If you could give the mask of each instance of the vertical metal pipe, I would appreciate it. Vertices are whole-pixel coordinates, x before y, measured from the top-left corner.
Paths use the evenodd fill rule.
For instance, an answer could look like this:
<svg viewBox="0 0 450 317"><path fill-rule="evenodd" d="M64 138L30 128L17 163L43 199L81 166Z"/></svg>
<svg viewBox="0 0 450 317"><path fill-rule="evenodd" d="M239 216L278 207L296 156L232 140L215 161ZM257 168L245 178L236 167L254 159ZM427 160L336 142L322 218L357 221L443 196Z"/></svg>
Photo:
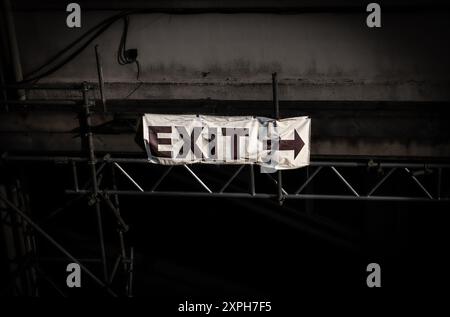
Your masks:
<svg viewBox="0 0 450 317"><path fill-rule="evenodd" d="M279 107L278 94L278 86L277 73L275 72L273 73L272 74L272 80L273 96L274 112L274 116L276 120L280 119ZM282 174L281 170L278 170L277 173L278 193L277 195L280 206L281 206L283 202L282 181Z"/></svg>
<svg viewBox="0 0 450 317"><path fill-rule="evenodd" d="M3 0L3 3L5 14L6 27L8 36L8 41L12 62L14 74L16 82L19 82L23 80L22 66L21 66L19 49L18 45L14 21L11 4L9 0ZM26 99L24 90L18 90L18 95L20 100L24 100Z"/></svg>
<svg viewBox="0 0 450 317"><path fill-rule="evenodd" d="M35 234L35 230L27 222L27 234L28 236L31 255L33 262L30 268L31 273L33 281L32 280L34 287L33 291L33 296L39 296L39 289L38 285L36 265L37 261L37 247ZM25 192L25 187L21 185L21 191L24 203L24 207L28 212L31 216L32 211L31 209L30 200L29 196L27 192Z"/></svg>
<svg viewBox="0 0 450 317"><path fill-rule="evenodd" d="M441 198L442 179L442 168L438 168L438 174L437 191L437 199L440 200Z"/></svg>
<svg viewBox="0 0 450 317"><path fill-rule="evenodd" d="M12 223L15 229L15 233L17 249L18 258L15 260L26 258L27 255L26 250L24 232L24 224L22 218L18 215L16 213L12 219ZM20 286L20 290L21 294L26 295L29 288L29 280L28 273L24 268L20 275L20 279L18 279ZM10 184L10 190L11 200L15 206L19 206L20 207L17 187L15 181Z"/></svg>
<svg viewBox="0 0 450 317"><path fill-rule="evenodd" d="M252 164L249 165L250 169L250 191L252 196L255 196L255 180L254 169L254 165Z"/></svg>
<svg viewBox="0 0 450 317"><path fill-rule="evenodd" d="M97 69L98 77L100 94L101 96L101 100L104 112L108 111L107 110L106 105L106 101L104 91L104 81L103 72L102 61L101 56L98 50L98 45L95 45L95 50Z"/></svg>
<svg viewBox="0 0 450 317"><path fill-rule="evenodd" d="M305 200L305 206L306 212L308 215L312 215L313 214L314 206L314 201L312 200ZM305 170L306 179L305 182L308 181L308 180L311 175L309 166L307 166ZM306 194L313 194L312 184L306 188Z"/></svg>
<svg viewBox="0 0 450 317"><path fill-rule="evenodd" d="M7 212L7 205L0 199L0 209L1 223L3 231L3 236L2 238L4 242L6 254L6 259L9 265L9 272L11 275L19 269L19 265L16 261L16 259L21 256L17 254L17 250L14 236L13 223L13 219L14 215ZM7 197L7 192L6 185L0 184L0 196ZM19 295L18 288L13 286L12 295ZM14 285L18 284L18 280L14 280Z"/></svg>
<svg viewBox="0 0 450 317"><path fill-rule="evenodd" d="M73 178L74 184L74 188L77 193L79 190L78 177L76 163L77 162L73 161L71 162L72 168Z"/></svg>
<svg viewBox="0 0 450 317"><path fill-rule="evenodd" d="M129 271L129 266L130 264L128 260L127 261L127 256L126 252L125 245L124 233L122 228L119 228L118 232L121 251L121 256L119 257L123 265L123 268L125 273ZM110 164L111 170L112 186L115 191L118 189L117 184L116 177L116 173L114 164ZM119 198L118 194L114 194L113 197L114 197L114 201L115 207L120 217L120 205ZM115 275L111 274L111 278Z"/></svg>
<svg viewBox="0 0 450 317"><path fill-rule="evenodd" d="M90 167L92 183L93 193L95 197L95 206L97 218L97 222L98 232L100 242L101 256L103 267L104 282L108 282L108 272L106 260L106 255L104 238L102 220L101 212L100 203L98 192L99 192L97 180L96 161L94 149L93 136L91 130L90 105L88 95L89 88L88 84L84 81L82 90L83 98L83 104L85 113L86 127L86 135L89 155L89 159L88 163Z"/></svg>
<svg viewBox="0 0 450 317"><path fill-rule="evenodd" d="M7 101L8 98L7 97L6 87L5 86L6 84L4 76L4 70L2 66L3 61L0 55L0 83L3 87L1 88L2 92L2 99L4 103L4 109L7 113L9 111L9 107L6 101Z"/></svg>
<svg viewBox="0 0 450 317"><path fill-rule="evenodd" d="M32 239L32 232L30 226L26 222L21 219L23 234L24 246L25 248L24 253L25 257L35 259L35 252L33 248ZM35 292L37 284L36 283L36 276L34 268L34 263L31 264L25 271L27 282L27 292L28 296L33 296ZM17 191L18 206L26 213L30 214L29 204L27 204L24 194L24 190L21 181L18 179L15 180Z"/></svg>
<svg viewBox="0 0 450 317"><path fill-rule="evenodd" d="M128 297L132 297L133 296L132 293L134 268L134 249L132 246L130 249L130 254L129 273L129 278L128 282L127 293Z"/></svg>
<svg viewBox="0 0 450 317"><path fill-rule="evenodd" d="M126 253L124 239L122 230L119 230L119 240L120 242L122 259L126 259ZM113 190L117 190L118 189L116 180L116 176L115 169L113 164L111 164L111 170L112 184ZM120 205L119 198L118 194L114 194L113 197L114 197L114 201L115 207L120 216Z"/></svg>
<svg viewBox="0 0 450 317"><path fill-rule="evenodd" d="M278 84L277 73L275 72L273 73L272 74L272 82L273 98L274 114L274 118L277 120L281 119L280 118L279 110L278 91Z"/></svg>

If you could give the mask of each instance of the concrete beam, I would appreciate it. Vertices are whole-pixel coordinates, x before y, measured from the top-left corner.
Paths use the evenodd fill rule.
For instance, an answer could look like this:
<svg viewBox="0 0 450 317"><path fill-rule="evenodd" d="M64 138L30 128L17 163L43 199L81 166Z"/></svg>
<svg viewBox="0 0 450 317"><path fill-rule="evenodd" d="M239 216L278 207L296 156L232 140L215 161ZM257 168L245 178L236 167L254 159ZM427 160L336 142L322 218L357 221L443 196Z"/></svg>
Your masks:
<svg viewBox="0 0 450 317"><path fill-rule="evenodd" d="M80 0L76 1L86 10L114 10L133 9L162 10L176 12L196 12L200 10L210 12L220 11L257 12L289 12L293 11L298 12L304 11L309 12L346 11L359 9L368 3L358 0L346 0L337 2L332 0L229 0L225 1L211 0L156 0L151 1L139 0L129 0L125 2L118 0ZM17 10L60 10L61 6L60 2L52 0L42 0L38 2L26 0L15 0L15 6ZM409 8L417 6L428 7L445 7L446 2L442 0L408 0L391 0L385 4L386 8Z"/></svg>
<svg viewBox="0 0 450 317"><path fill-rule="evenodd" d="M347 156L377 156L450 158L450 119L447 114L448 103L427 103L357 102L282 102L281 107L281 117L308 115L312 118L312 155ZM250 115L271 116L271 102L259 102L204 100L160 100L156 101L122 100L109 100L110 113L96 112L92 117L96 148L101 152L119 152L143 153L142 148L135 141L140 115L144 113L194 113L224 115ZM78 114L72 111L28 111L14 111L0 114L0 150L5 151L53 152L77 152L82 150L81 145Z"/></svg>

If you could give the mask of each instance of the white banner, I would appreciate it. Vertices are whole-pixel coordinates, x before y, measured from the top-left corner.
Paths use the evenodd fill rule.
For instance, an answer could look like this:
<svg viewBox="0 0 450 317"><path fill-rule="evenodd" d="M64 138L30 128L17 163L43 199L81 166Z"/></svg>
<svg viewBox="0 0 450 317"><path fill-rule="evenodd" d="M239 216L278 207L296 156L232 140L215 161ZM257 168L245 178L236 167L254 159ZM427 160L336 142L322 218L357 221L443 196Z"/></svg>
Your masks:
<svg viewBox="0 0 450 317"><path fill-rule="evenodd" d="M281 169L293 169L308 165L310 161L310 130L311 120L307 117L297 117L278 120L262 117L240 116L231 117L227 116L178 115L144 114L143 119L143 135L148 156L150 162L167 165L199 163L218 164L259 164L264 172L270 172Z"/></svg>

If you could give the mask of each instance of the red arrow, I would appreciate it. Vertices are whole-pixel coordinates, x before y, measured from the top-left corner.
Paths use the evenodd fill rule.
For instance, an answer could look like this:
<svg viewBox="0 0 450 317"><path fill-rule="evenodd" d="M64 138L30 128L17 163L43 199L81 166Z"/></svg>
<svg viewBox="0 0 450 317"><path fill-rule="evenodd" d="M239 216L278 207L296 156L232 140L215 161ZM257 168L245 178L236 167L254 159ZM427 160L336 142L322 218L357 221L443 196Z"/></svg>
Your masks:
<svg viewBox="0 0 450 317"><path fill-rule="evenodd" d="M302 149L304 145L303 141L299 135L296 129L294 129L294 139L292 140L282 140L280 137L279 150L283 151L288 150L293 150L294 152L294 160L295 160L298 154Z"/></svg>

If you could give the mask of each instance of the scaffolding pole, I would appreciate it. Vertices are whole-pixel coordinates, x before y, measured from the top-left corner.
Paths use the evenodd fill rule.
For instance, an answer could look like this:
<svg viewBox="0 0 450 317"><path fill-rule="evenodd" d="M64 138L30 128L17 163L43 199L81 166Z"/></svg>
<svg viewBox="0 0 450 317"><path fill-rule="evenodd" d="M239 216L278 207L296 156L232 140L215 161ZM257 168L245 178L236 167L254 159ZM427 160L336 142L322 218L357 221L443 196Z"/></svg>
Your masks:
<svg viewBox="0 0 450 317"><path fill-rule="evenodd" d="M99 191L97 177L95 151L92 132L91 131L90 106L89 96L88 98L89 87L87 83L84 83L82 92L83 96L85 116L86 131L85 136L87 140L88 150L89 159L88 164L90 168L93 192L95 202L95 206L97 221L97 226L98 234L100 245L100 249L103 268L103 277L105 282L108 281L108 269L106 259L106 252L104 238L102 218L100 202L99 197Z"/></svg>

